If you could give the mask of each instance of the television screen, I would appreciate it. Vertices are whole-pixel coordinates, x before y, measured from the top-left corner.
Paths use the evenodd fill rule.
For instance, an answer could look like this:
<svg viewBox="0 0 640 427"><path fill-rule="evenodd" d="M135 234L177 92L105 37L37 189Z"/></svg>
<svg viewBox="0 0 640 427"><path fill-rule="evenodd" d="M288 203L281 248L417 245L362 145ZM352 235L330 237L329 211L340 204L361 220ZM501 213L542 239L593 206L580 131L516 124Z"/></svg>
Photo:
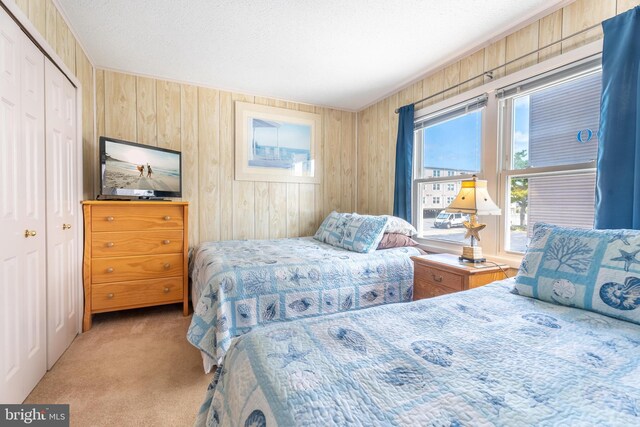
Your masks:
<svg viewBox="0 0 640 427"><path fill-rule="evenodd" d="M100 137L101 175L101 196L156 197L181 197L181 152L104 137Z"/></svg>

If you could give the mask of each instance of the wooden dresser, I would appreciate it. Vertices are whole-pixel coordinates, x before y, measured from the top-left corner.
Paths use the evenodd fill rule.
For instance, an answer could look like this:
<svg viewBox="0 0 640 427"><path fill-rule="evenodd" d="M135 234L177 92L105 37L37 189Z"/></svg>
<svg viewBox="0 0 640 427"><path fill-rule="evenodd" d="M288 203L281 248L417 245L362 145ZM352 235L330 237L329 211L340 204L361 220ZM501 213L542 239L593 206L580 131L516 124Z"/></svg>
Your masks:
<svg viewBox="0 0 640 427"><path fill-rule="evenodd" d="M84 258L83 269L85 302L84 306L83 331L89 330L92 325L92 314L148 306L182 302L184 316L188 315L188 202L122 201L84 201L83 205L84 217Z"/></svg>
<svg viewBox="0 0 640 427"><path fill-rule="evenodd" d="M511 275L509 266L505 265L498 266L490 263L476 264L460 262L457 255L447 254L434 254L412 257L414 264L414 300L429 298L482 286L492 282L506 278L505 273Z"/></svg>

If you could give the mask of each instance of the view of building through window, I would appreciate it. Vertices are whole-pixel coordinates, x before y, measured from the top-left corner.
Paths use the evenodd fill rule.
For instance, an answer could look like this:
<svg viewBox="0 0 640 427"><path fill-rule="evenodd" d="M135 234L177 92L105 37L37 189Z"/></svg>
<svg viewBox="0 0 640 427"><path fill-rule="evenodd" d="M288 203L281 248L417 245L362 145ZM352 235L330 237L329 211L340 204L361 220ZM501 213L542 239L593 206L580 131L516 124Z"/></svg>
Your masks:
<svg viewBox="0 0 640 427"><path fill-rule="evenodd" d="M421 176L425 181L418 184L418 199L421 203L418 224L422 237L439 239L463 243L465 231L461 223L467 219L466 215L444 213L446 208L455 198L460 188L460 180L454 177L480 172L482 109L467 113L461 114L447 120L437 121L416 132L417 143L421 144L422 155ZM449 177L453 180L441 180L437 182L429 182L430 179L440 179Z"/></svg>

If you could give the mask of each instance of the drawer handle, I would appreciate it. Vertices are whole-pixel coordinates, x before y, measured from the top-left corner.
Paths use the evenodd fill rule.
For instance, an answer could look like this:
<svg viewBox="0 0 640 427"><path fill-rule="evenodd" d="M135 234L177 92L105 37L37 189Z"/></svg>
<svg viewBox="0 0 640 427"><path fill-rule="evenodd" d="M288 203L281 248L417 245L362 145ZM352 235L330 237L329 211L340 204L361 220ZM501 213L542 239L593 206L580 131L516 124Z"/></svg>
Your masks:
<svg viewBox="0 0 640 427"><path fill-rule="evenodd" d="M170 263L165 263L164 265L164 269L170 269L171 266Z"/></svg>
<svg viewBox="0 0 640 427"><path fill-rule="evenodd" d="M167 287L166 287L163 289L164 293L169 293L170 289Z"/></svg>
<svg viewBox="0 0 640 427"><path fill-rule="evenodd" d="M432 274L431 272L433 280L436 282L442 282L443 278L441 275L436 276L433 272Z"/></svg>
<svg viewBox="0 0 640 427"><path fill-rule="evenodd" d="M107 244L106 242L106 247L111 248L115 245L114 244L113 242L108 242Z"/></svg>
<svg viewBox="0 0 640 427"><path fill-rule="evenodd" d="M109 223L110 222L114 221L114 217L112 216L107 216L106 219Z"/></svg>
<svg viewBox="0 0 640 427"><path fill-rule="evenodd" d="M107 298L109 299L113 299L114 295L113 293L109 293L108 295L107 293Z"/></svg>
<svg viewBox="0 0 640 427"><path fill-rule="evenodd" d="M113 273L114 271L113 267L108 267L106 270L107 273Z"/></svg>
<svg viewBox="0 0 640 427"><path fill-rule="evenodd" d="M170 240L163 240L162 244L163 243L165 245L166 245L170 244Z"/></svg>
<svg viewBox="0 0 640 427"><path fill-rule="evenodd" d="M169 215L165 216L164 215L164 220L167 221L171 220L171 216L167 216Z"/></svg>

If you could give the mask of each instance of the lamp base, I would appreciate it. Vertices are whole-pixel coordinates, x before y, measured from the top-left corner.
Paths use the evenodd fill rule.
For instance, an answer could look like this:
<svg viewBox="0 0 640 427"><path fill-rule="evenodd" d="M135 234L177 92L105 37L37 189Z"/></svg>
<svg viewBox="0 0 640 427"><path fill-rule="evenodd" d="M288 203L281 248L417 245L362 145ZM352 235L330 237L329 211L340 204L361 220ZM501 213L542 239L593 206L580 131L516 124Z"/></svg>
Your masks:
<svg viewBox="0 0 640 427"><path fill-rule="evenodd" d="M476 263L486 262L486 258L483 257L482 250L481 246L464 246L462 255L458 259Z"/></svg>

